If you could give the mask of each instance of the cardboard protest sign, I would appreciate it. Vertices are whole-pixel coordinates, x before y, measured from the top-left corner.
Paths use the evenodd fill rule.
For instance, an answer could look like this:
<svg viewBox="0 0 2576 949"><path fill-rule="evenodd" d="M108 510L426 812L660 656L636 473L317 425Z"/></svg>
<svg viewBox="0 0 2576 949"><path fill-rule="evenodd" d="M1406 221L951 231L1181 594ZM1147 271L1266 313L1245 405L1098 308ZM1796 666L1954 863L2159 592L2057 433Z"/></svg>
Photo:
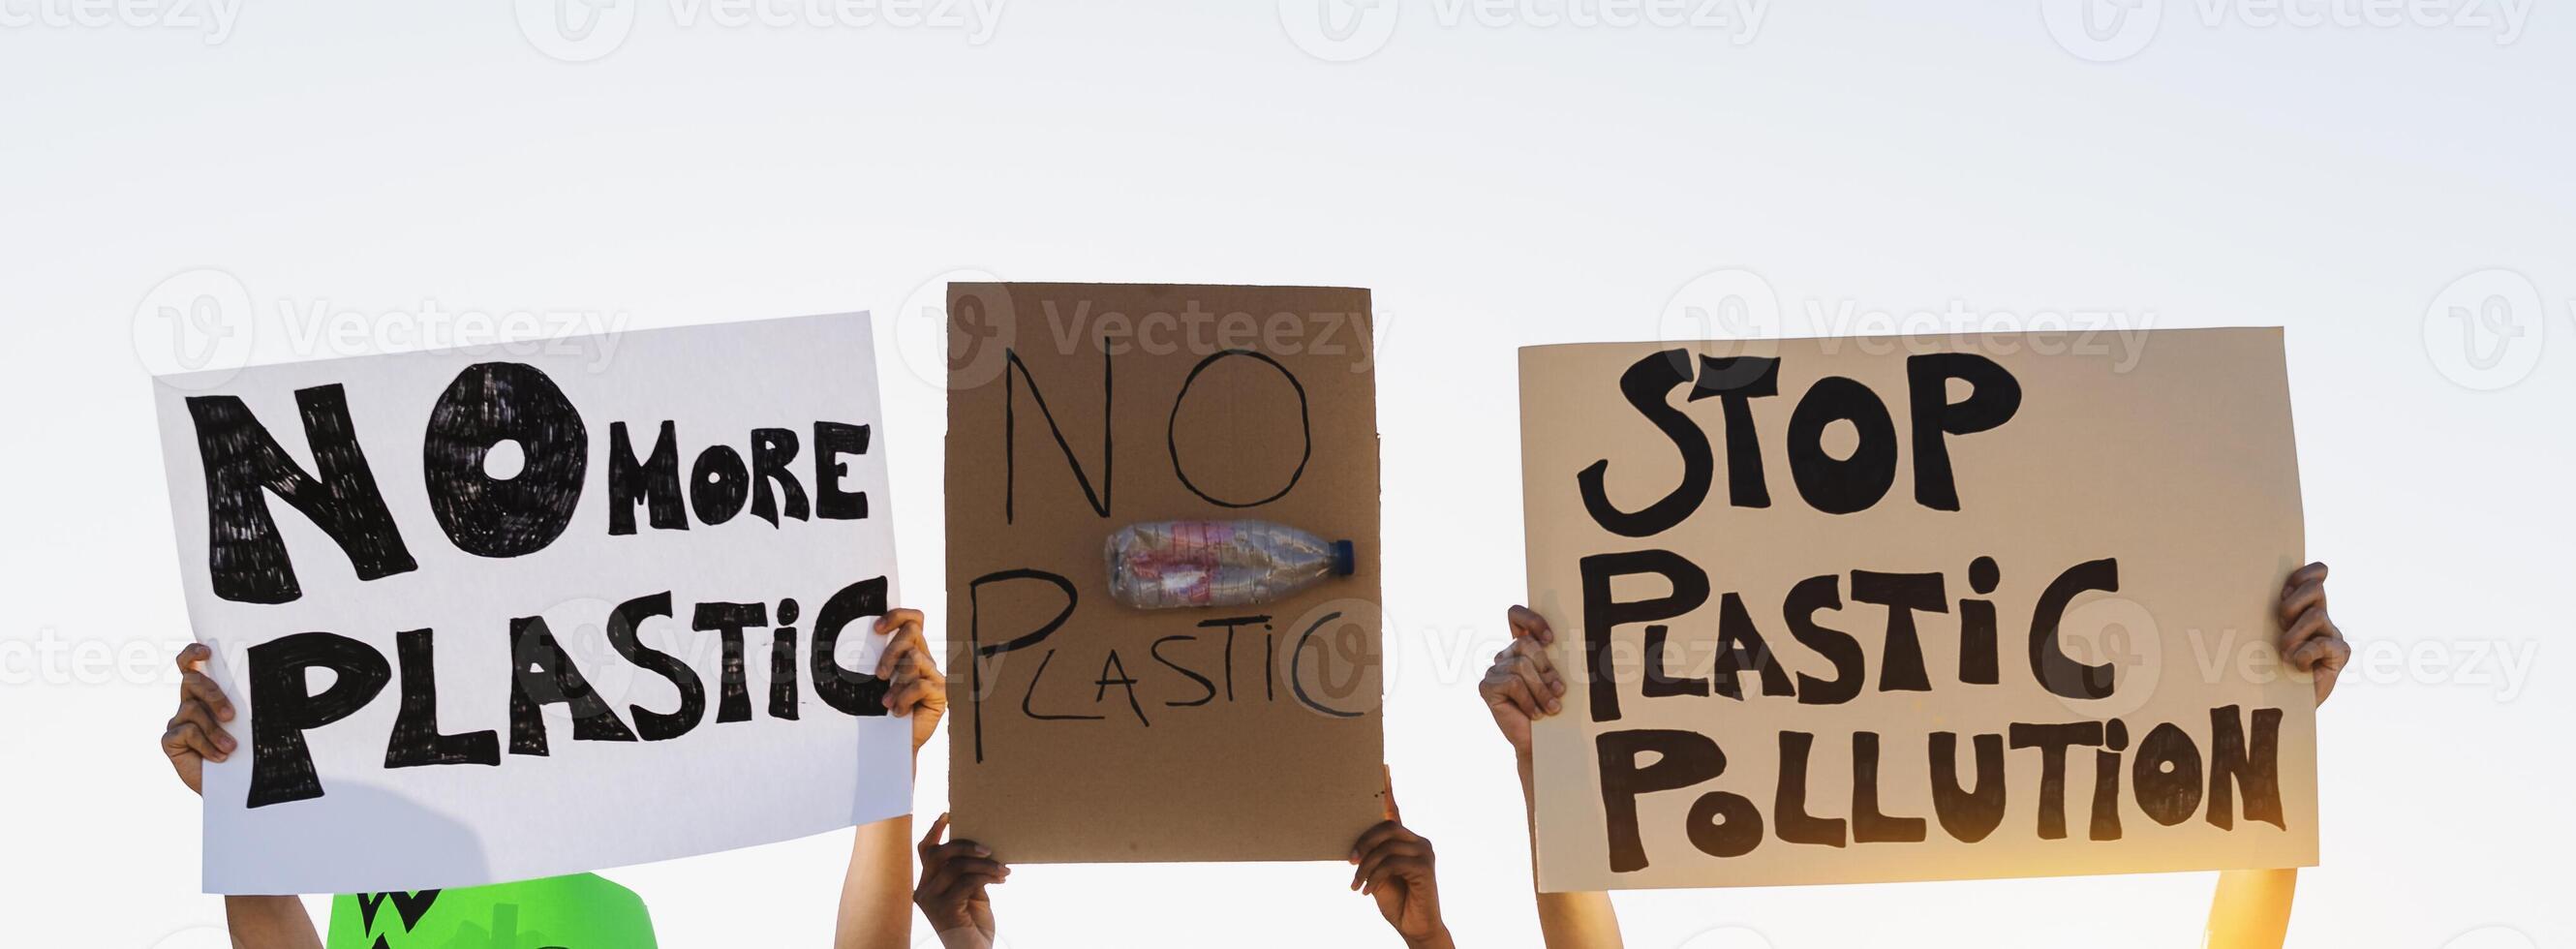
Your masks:
<svg viewBox="0 0 2576 949"><path fill-rule="evenodd" d="M1540 884L1548 890L1888 881L2313 865L2317 849L2313 686L2277 661L2275 607L2284 578L2301 562L2302 524L2281 337L2277 330L2182 330L2108 338L2061 335L1536 346L1521 350L1524 488L1531 603L1559 634L1549 656L1568 684L1563 710L1534 729Z"/></svg>
<svg viewBox="0 0 2576 949"><path fill-rule="evenodd" d="M1381 740L1378 459L1367 290L1323 288L985 283L949 286L951 394L947 454L951 805L958 837L975 839L1012 862L1338 859L1379 814ZM1285 536L1269 524L1347 545L1346 574L1252 605L1139 609L1112 595L1108 563L1114 553L1174 540L1173 532L1122 529L1171 521L1261 522L1180 529L1190 542Z"/></svg>
<svg viewBox="0 0 2576 949"><path fill-rule="evenodd" d="M187 603L196 635L216 653L209 670L240 712L226 727L243 744L204 779L204 884L211 893L412 891L526 879L777 841L903 813L909 809L909 724L884 710L873 623L898 597L869 321L860 314L635 332L500 347L338 359L163 379L155 389Z"/></svg>

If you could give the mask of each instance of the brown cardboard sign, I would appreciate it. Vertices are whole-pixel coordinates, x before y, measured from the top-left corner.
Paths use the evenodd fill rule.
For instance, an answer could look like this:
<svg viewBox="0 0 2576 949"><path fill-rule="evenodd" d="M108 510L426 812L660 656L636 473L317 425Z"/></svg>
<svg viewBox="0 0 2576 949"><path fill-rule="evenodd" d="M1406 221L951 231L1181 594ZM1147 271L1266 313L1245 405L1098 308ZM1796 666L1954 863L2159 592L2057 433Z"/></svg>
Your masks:
<svg viewBox="0 0 2576 949"><path fill-rule="evenodd" d="M951 807L958 837L977 840L1013 863L1339 859L1380 813L1381 707L1378 459L1369 294L1365 289L1170 285L963 283L948 287L950 390L946 473ZM1112 595L1108 543L1126 527L1178 521L1193 540L1236 530L1197 522L1261 522L1348 544L1337 573L1287 595L1246 605L1137 608ZM1162 534L1125 534L1122 552Z"/></svg>
<svg viewBox="0 0 2576 949"><path fill-rule="evenodd" d="M2285 577L2302 562L2301 505L2280 331L2232 330L1540 346L1521 349L1522 450L1531 603L1559 634L1549 654L1568 685L1563 711L1534 727L1539 879L1544 890L1891 881L2314 865L2318 846L2313 685L2278 661L2276 603Z"/></svg>

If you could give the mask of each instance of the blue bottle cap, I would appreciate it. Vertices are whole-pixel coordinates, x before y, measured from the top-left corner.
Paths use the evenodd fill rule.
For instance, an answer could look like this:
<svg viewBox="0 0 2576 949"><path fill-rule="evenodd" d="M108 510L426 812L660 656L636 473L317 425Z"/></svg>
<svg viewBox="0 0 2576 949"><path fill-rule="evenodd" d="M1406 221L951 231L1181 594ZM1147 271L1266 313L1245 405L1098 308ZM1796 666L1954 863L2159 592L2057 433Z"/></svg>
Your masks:
<svg viewBox="0 0 2576 949"><path fill-rule="evenodd" d="M1355 573L1356 563L1355 551L1351 541L1345 540L1332 541L1333 565L1333 575L1347 576Z"/></svg>

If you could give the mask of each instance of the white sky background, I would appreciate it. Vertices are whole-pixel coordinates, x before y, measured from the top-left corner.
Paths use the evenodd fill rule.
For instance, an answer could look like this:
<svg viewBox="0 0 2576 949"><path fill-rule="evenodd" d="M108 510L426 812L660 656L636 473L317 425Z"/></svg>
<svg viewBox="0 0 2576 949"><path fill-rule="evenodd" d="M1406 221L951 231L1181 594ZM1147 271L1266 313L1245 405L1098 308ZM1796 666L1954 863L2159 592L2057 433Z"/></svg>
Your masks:
<svg viewBox="0 0 2576 949"><path fill-rule="evenodd" d="M561 311L632 328L858 309L893 315L922 283L965 268L1013 279L1340 284L1376 290L1391 668L1386 748L1410 822L1439 845L1447 915L1462 944L1536 945L1510 759L1471 690L1522 587L1513 347L1690 331L1662 314L1695 276L1735 267L1760 277L1793 335L1943 328L1839 317L1958 309L2024 327L2042 312L2121 326L2287 325L2311 554L2333 563L2335 615L2368 657L2323 715L2324 868L2303 875L2292 944L2518 949L2576 943L2562 857L2571 840L2564 640L2576 362L2576 175L2570 175L2576 13L2435 0L2383 27L2273 24L2240 0L2169 4L2153 30L2061 46L2038 3L1767 5L1757 26L1536 26L1516 7L1498 25L1415 2L1317 58L1292 38L1279 3L1011 3L978 45L974 27L723 26L712 9L630 0L631 31L592 63L558 62L524 35L509 5L247 4L213 44L213 26L47 25L50 0L1 0L0 229L10 540L1 550L0 713L1 910L16 945L218 946L220 902L197 894L197 809L153 747L174 699L165 658L186 636L146 376L168 341L134 316L167 277L213 267L244 287L252 356L269 361L494 338L455 312ZM2177 876L1624 894L1617 901L1633 947L2193 946L2212 878ZM1343 865L1025 867L995 893L1004 932L1020 946L1391 943ZM607 874L642 893L669 945L819 945L828 935L847 839L837 835ZM906 589L940 607L939 396L889 346L886 391ZM2452 281L2499 267L2532 289L2494 317L2521 336L2464 338L2446 307L2483 301ZM923 757L922 812L944 799L942 741ZM353 340L311 338L312 308L362 328ZM2503 347L2489 368L2464 362L2462 344Z"/></svg>

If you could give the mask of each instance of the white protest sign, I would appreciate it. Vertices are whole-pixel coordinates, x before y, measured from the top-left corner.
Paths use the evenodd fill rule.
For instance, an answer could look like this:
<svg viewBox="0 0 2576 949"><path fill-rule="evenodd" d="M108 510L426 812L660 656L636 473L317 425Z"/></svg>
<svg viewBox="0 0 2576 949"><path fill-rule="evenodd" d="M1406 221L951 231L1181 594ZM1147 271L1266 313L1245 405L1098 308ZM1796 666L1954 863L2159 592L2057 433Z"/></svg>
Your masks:
<svg viewBox="0 0 2576 949"><path fill-rule="evenodd" d="M1568 685L1562 711L1534 727L1539 878L1543 890L1889 881L2313 865L2317 844L2313 685L2278 662L2276 600L2302 552L2301 508L2279 330L2177 330L2122 336L2030 335L1544 346L1521 349L1522 452L1531 603L1558 634L1549 655Z"/></svg>
<svg viewBox="0 0 2576 949"><path fill-rule="evenodd" d="M204 885L210 893L413 891L541 877L779 841L907 812L910 724L883 709L873 619L898 602L883 433L869 320L862 313L634 332L505 347L345 358L165 379L155 390L185 592L195 635L215 651L209 671L235 704L238 751L204 772Z"/></svg>

